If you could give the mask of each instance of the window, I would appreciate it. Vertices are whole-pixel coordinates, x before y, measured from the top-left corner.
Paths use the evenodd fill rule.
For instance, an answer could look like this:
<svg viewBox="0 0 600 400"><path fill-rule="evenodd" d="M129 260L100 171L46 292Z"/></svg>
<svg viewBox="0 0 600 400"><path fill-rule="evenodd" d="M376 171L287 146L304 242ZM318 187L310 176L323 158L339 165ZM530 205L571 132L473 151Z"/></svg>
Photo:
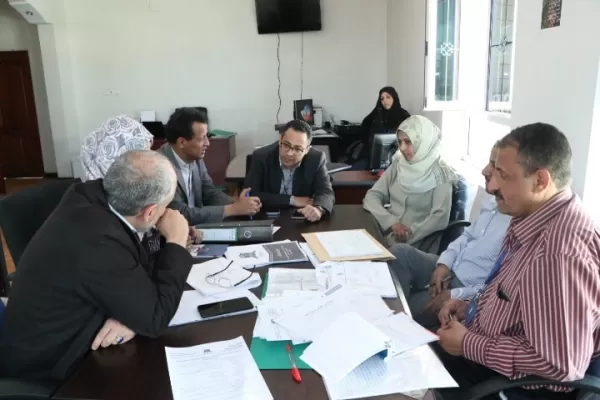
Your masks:
<svg viewBox="0 0 600 400"><path fill-rule="evenodd" d="M444 108L456 101L458 97L458 76L460 12L460 0L429 0L428 5L428 33L426 45L427 84L425 99L425 107L432 108Z"/></svg>
<svg viewBox="0 0 600 400"><path fill-rule="evenodd" d="M487 98L486 111L510 113L511 109L512 73L514 24L515 10L515 0L491 0L488 66L487 91Z"/></svg>

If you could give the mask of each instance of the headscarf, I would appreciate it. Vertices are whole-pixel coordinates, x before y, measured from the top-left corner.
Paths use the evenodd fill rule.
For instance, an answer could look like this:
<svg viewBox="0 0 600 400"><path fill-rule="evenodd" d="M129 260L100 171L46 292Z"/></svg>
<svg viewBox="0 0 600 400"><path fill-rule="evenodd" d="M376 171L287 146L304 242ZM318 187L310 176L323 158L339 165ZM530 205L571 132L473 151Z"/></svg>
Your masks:
<svg viewBox="0 0 600 400"><path fill-rule="evenodd" d="M86 137L83 142L81 152L81 160L85 174L85 180L99 179L104 177L108 169L115 159L127 151L136 150L146 150L150 149L153 138L152 134L139 122L127 116L122 115L110 118L104 122L101 126Z"/></svg>
<svg viewBox="0 0 600 400"><path fill-rule="evenodd" d="M367 116L363 122L363 127L369 134L391 132L395 132L397 128L406 118L410 117L410 113L406 110L402 108L397 91L392 86L388 86L380 89L376 104L371 113ZM384 93L388 93L393 99L392 107L388 110L384 108L381 102L381 95Z"/></svg>
<svg viewBox="0 0 600 400"><path fill-rule="evenodd" d="M398 131L404 131L411 141L414 151L414 158L408 162L399 150L395 156L398 170L397 181L406 193L423 193L445 183L458 181L458 177L454 170L441 159L441 143L442 137L440 129L431 121L423 116L416 115L408 118L398 127Z"/></svg>

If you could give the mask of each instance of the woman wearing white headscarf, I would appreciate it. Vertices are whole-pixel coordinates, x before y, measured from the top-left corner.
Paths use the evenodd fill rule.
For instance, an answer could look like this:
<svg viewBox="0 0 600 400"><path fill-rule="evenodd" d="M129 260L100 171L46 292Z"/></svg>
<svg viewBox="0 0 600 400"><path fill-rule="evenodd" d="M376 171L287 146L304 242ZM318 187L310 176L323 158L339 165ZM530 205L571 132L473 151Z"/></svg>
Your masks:
<svg viewBox="0 0 600 400"><path fill-rule="evenodd" d="M399 149L391 165L383 175L367 193L363 201L364 208L375 217L383 231L390 246L396 243L407 243L419 248L421 240L430 234L447 226L451 212L453 184L458 181L458 176L441 158L441 132L435 124L423 116L412 116L401 123L397 131ZM432 243L430 248L421 250L433 252L439 243ZM384 204L390 204L389 208L385 209Z"/></svg>
<svg viewBox="0 0 600 400"><path fill-rule="evenodd" d="M152 134L139 122L127 116L118 116L107 119L101 126L86 137L83 142L81 152L81 160L85 174L84 180L90 180L102 178L104 177L108 169L115 159L127 151L136 150L149 150L152 144L153 138Z"/></svg>
<svg viewBox="0 0 600 400"><path fill-rule="evenodd" d="M82 145L81 154L81 160L85 174L84 180L91 180L103 178L114 160L127 151L138 150L150 150L153 142L153 136L141 123L127 116L122 115L110 118L104 122L101 126L86 137ZM145 235L142 243L146 245L150 253L154 253L160 250L161 240L157 230L153 229ZM189 244L201 242L202 238L201 232L191 226Z"/></svg>

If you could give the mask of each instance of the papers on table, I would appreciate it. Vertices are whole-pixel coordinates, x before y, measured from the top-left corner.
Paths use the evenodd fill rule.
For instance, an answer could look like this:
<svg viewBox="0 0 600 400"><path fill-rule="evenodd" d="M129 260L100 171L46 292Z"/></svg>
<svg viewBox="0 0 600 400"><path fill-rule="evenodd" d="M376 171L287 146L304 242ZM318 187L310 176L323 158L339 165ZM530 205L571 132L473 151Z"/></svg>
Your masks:
<svg viewBox="0 0 600 400"><path fill-rule="evenodd" d="M424 345L439 340L438 336L421 326L405 313L399 313L375 322L373 325L391 339L392 346L391 349L391 355L394 356Z"/></svg>
<svg viewBox="0 0 600 400"><path fill-rule="evenodd" d="M294 343L301 343L314 340L339 316L347 312L355 312L367 321L372 322L379 320L393 313L378 295L366 295L341 286L336 286L317 297L303 302L300 306L287 310L283 316L274 319L274 322L284 327L290 334Z"/></svg>
<svg viewBox="0 0 600 400"><path fill-rule="evenodd" d="M184 291L178 308L175 314L169 324L169 326L174 326L198 322L203 320L198 311L198 306L233 299L246 297L256 306L260 304L260 300L252 293L247 290L241 289L233 289L223 293L211 296L206 296L194 290ZM255 307L254 309L226 315L224 316L231 316L256 311Z"/></svg>
<svg viewBox="0 0 600 400"><path fill-rule="evenodd" d="M431 388L445 388L458 386L429 346L422 346L407 352L403 353L396 357L388 357L384 359L378 356L372 357L351 372L339 382L334 382L325 378L324 382L331 400L340 400L366 398L395 393L403 393Z"/></svg>
<svg viewBox="0 0 600 400"><path fill-rule="evenodd" d="M270 268L268 272L268 286L264 297L278 296L282 296L285 291L310 291L317 292L324 291L325 287L320 285L317 281L317 275L314 269L303 269L281 268Z"/></svg>
<svg viewBox="0 0 600 400"><path fill-rule="evenodd" d="M258 316L254 330L253 337L261 338L270 341L288 341L293 339L290 332L283 326L274 322L274 320L284 315L287 311L299 306L307 301L307 297L302 295L285 295L281 297L267 297L262 300L261 304L257 307L258 311ZM297 293L308 293L314 297L315 292L294 292Z"/></svg>
<svg viewBox="0 0 600 400"><path fill-rule="evenodd" d="M309 365L325 379L332 382L337 382L341 380L349 373L365 361L375 355L383 352L382 358L387 355L387 351L391 346L390 339L378 329L354 312L344 314L337 318L309 345L300 358Z"/></svg>
<svg viewBox="0 0 600 400"><path fill-rule="evenodd" d="M212 295L228 291L234 288L243 289L249 289L257 287L261 285L262 281L258 273L254 273L242 267L239 263L222 258L216 258L193 266L187 278L187 283L202 294L207 295Z"/></svg>
<svg viewBox="0 0 600 400"><path fill-rule="evenodd" d="M317 271L317 279L320 285L328 289L336 285L341 285L366 294L376 294L385 298L397 298L397 293L396 288L391 276L387 263L383 262L355 261L357 262L332 262L316 267Z"/></svg>
<svg viewBox="0 0 600 400"><path fill-rule="evenodd" d="M332 262L328 261L324 262L320 262L315 254L310 247L308 243L299 243L300 246L302 250L307 256L310 261L315 268L322 266L328 265Z"/></svg>
<svg viewBox="0 0 600 400"><path fill-rule="evenodd" d="M385 250L378 246L366 232L362 230L349 230L345 231L319 232L315 234L318 239L325 250L331 259L341 258L362 257L381 256L385 254Z"/></svg>
<svg viewBox="0 0 600 400"><path fill-rule="evenodd" d="M241 246L232 246L227 249L226 254L227 259L235 261L242 267L266 266L270 264L302 262L307 260L306 256L302 251L297 242L287 241L274 242L266 244L261 244Z"/></svg>
<svg viewBox="0 0 600 400"><path fill-rule="evenodd" d="M242 337L226 341L210 343L186 348L165 348L167 362L174 400L231 400L235 399L256 400L272 400L273 398L247 346Z"/></svg>

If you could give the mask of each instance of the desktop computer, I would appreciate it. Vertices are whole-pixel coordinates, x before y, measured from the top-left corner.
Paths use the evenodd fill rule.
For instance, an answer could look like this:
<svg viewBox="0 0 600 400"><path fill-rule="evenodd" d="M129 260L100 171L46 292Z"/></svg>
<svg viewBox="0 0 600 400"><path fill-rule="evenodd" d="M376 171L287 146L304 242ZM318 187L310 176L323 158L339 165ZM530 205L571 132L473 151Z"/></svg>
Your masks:
<svg viewBox="0 0 600 400"><path fill-rule="evenodd" d="M394 156L398 149L397 142L397 137L395 133L387 133L383 134L375 134L372 141L371 150L369 157L369 169L376 171L387 169L391 164Z"/></svg>

